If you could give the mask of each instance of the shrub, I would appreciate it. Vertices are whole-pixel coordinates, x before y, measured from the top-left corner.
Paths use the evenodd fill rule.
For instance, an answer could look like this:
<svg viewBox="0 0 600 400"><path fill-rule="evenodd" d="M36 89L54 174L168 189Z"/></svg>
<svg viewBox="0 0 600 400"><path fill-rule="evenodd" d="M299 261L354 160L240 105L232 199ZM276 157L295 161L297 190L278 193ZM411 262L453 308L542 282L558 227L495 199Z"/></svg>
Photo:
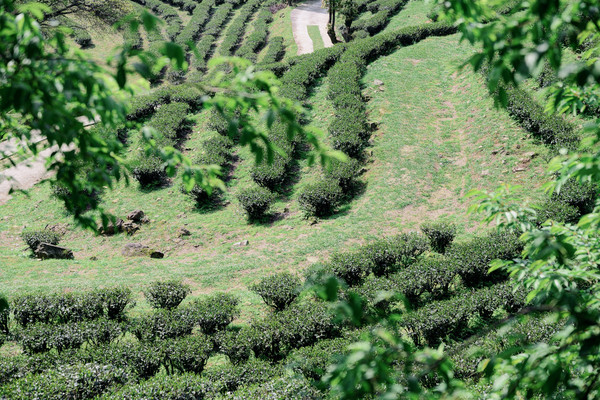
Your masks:
<svg viewBox="0 0 600 400"><path fill-rule="evenodd" d="M416 233L404 233L393 237L380 239L369 244L362 246L358 251L371 261L373 273L377 276L385 276L404 268L414 263L421 254L428 250L428 244L426 238Z"/></svg>
<svg viewBox="0 0 600 400"><path fill-rule="evenodd" d="M148 343L143 342L134 344L129 343L118 347L114 347L114 356L109 359L113 364L117 364L121 363L135 372L138 377L142 379L147 379L152 377L158 373L160 369L164 359L161 347L153 343ZM103 354L110 354L107 347L99 348Z"/></svg>
<svg viewBox="0 0 600 400"><path fill-rule="evenodd" d="M244 32L246 28L246 23L250 18L255 9L260 6L260 2L256 0L252 0L245 3L240 10L238 16L233 21L224 34L224 38L220 48L220 55L225 56L232 56L240 41L244 36Z"/></svg>
<svg viewBox="0 0 600 400"><path fill-rule="evenodd" d="M450 291L450 286L454 280L457 274L455 267L448 259L442 256L425 257L407 268L391 276L390 280L395 282L397 288L411 303L415 307L421 305L421 296L427 292L432 299L441 299L447 297Z"/></svg>
<svg viewBox="0 0 600 400"><path fill-rule="evenodd" d="M87 339L87 332L85 325L78 323L72 323L56 325L52 324L37 323L28 327L28 328L19 332L17 336L19 344L23 347L25 354L33 354L46 352L55 348L58 352L68 349L75 349L80 348Z"/></svg>
<svg viewBox="0 0 600 400"><path fill-rule="evenodd" d="M156 156L148 156L141 154L136 158L134 159L131 165L133 178L137 180L141 187L146 188L164 183L167 179L167 175L164 162Z"/></svg>
<svg viewBox="0 0 600 400"><path fill-rule="evenodd" d="M432 249L440 254L444 254L446 249L452 242L456 234L456 225L442 222L433 222L424 224L421 227L422 232L429 238L430 244Z"/></svg>
<svg viewBox="0 0 600 400"><path fill-rule="evenodd" d="M238 331L224 331L219 333L216 338L217 342L217 346L220 352L228 356L231 363L236 365L247 362L250 357L251 353L251 345L247 335L240 335Z"/></svg>
<svg viewBox="0 0 600 400"><path fill-rule="evenodd" d="M22 232L21 237L23 240L29 247L33 251L35 251L41 243L46 243L54 245L58 245L61 239L61 235L52 231L46 230L26 230Z"/></svg>
<svg viewBox="0 0 600 400"><path fill-rule="evenodd" d="M153 308L174 309L184 300L191 291L190 287L184 284L180 281L170 280L172 281L158 281L151 284L144 293L147 300Z"/></svg>
<svg viewBox="0 0 600 400"><path fill-rule="evenodd" d="M266 43L269 30L268 29L268 25L273 19L271 11L266 8L262 8L258 14L253 24L253 30L245 39L243 43L240 47L236 55L240 57L248 59L256 63L256 57L259 51L263 48Z"/></svg>
<svg viewBox="0 0 600 400"><path fill-rule="evenodd" d="M322 399L323 395L306 380L298 377L278 377L278 378L256 385L243 387L229 397L234 400L253 400L276 399L291 399L314 400Z"/></svg>
<svg viewBox="0 0 600 400"><path fill-rule="evenodd" d="M447 252L448 257L454 265L464 284L468 286L475 286L485 282L497 282L507 279L507 274L505 271L497 270L488 275L489 265L492 260L498 259L509 260L518 257L522 249L522 245L515 233L507 232L495 232L483 237L476 238L464 243L458 244L454 243Z"/></svg>
<svg viewBox="0 0 600 400"><path fill-rule="evenodd" d="M251 176L256 183L262 186L273 190L282 185L286 177L289 162L292 160L290 156L285 157L278 153L276 153L273 158L272 163L268 163L265 159L261 164L255 164L251 172Z"/></svg>
<svg viewBox="0 0 600 400"><path fill-rule="evenodd" d="M157 310L153 313L132 319L130 326L130 331L140 342L153 342L159 340L173 339L191 334L193 329L196 324L196 318L190 309L181 308L172 310L162 309Z"/></svg>
<svg viewBox="0 0 600 400"><path fill-rule="evenodd" d="M204 299L194 301L190 307L194 319L204 334L211 335L226 328L239 314L239 309L238 307L239 301L235 296L224 293L218 293Z"/></svg>
<svg viewBox="0 0 600 400"><path fill-rule="evenodd" d="M205 375L208 380L217 384L220 388L222 393L232 392L241 387L249 386L258 383L264 382L277 376L281 375L283 371L281 365L276 365L257 359L252 359L245 363L237 365L223 365L205 372Z"/></svg>
<svg viewBox="0 0 600 400"><path fill-rule="evenodd" d="M257 284L251 286L250 289L259 295L267 305L273 308L277 311L281 311L288 307L299 295L301 288L301 281L297 276L284 272L264 278Z"/></svg>
<svg viewBox="0 0 600 400"><path fill-rule="evenodd" d="M240 204L247 214L250 220L258 219L264 216L269 209L275 198L274 194L267 189L259 186L253 186L242 190L238 193L237 198Z"/></svg>
<svg viewBox="0 0 600 400"><path fill-rule="evenodd" d="M177 371L181 373L190 372L198 374L202 373L207 361L211 354L213 346L211 341L205 335L195 335L191 336L167 341L162 344L164 357L164 363L166 370L170 373Z"/></svg>
<svg viewBox="0 0 600 400"><path fill-rule="evenodd" d="M190 373L191 374L171 375L162 375L134 385L128 385L116 392L102 398L104 400L194 400L207 398L208 393L215 393L218 391L213 383L206 379Z"/></svg>
<svg viewBox="0 0 600 400"><path fill-rule="evenodd" d="M131 291L128 287L120 286L120 287L100 289L98 292L102 299L105 310L105 314L109 319L124 320L125 318L125 312L128 308L132 308L136 305Z"/></svg>
<svg viewBox="0 0 600 400"><path fill-rule="evenodd" d="M340 201L342 195L342 191L340 187L335 181L326 179L307 185L299 191L298 200L300 207L305 213L308 216L324 217L333 214Z"/></svg>
<svg viewBox="0 0 600 400"><path fill-rule="evenodd" d="M337 253L333 255L329 264L329 268L335 276L345 281L350 286L354 286L358 285L372 272L374 264L371 259L362 252L358 251L359 252L351 252Z"/></svg>
<svg viewBox="0 0 600 400"><path fill-rule="evenodd" d="M0 293L0 336L4 334L5 335L9 333L9 326L10 306L8 300L4 295Z"/></svg>
<svg viewBox="0 0 600 400"><path fill-rule="evenodd" d="M361 163L357 160L352 158L345 161L340 161L336 159L333 159L329 168L325 168L323 172L326 178L336 182L341 188L343 193L347 194L352 191L355 178L359 175L361 168Z"/></svg>
<svg viewBox="0 0 600 400"><path fill-rule="evenodd" d="M294 370L299 372L307 378L315 381L319 381L326 371L328 366L334 363L336 359L341 358L344 354L348 353L348 347L353 341L351 338L339 338L322 340L313 345L294 350L288 356L285 363Z"/></svg>
<svg viewBox="0 0 600 400"><path fill-rule="evenodd" d="M279 62L285 54L285 47L283 43L283 37L279 36L276 36L269 39L269 43L267 51L265 55L261 61L263 64Z"/></svg>
<svg viewBox="0 0 600 400"><path fill-rule="evenodd" d="M90 399L131 381L132 377L127 370L109 365L87 364L83 365L61 366L56 369L51 369L39 375L30 374L0 389L1 398L22 399L43 399L52 400L75 399Z"/></svg>
<svg viewBox="0 0 600 400"><path fill-rule="evenodd" d="M574 224L578 222L581 215L577 208L565 202L550 198L545 201L537 212L537 224L540 225L548 220L552 220L557 222Z"/></svg>

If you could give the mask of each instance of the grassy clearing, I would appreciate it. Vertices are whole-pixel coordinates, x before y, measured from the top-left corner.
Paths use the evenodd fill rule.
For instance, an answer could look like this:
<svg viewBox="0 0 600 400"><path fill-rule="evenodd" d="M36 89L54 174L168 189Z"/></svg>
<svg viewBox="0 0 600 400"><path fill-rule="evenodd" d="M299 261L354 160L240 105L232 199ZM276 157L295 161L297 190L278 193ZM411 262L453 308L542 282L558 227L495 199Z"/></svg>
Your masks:
<svg viewBox="0 0 600 400"><path fill-rule="evenodd" d="M386 27L385 31L393 31L408 26L418 25L429 21L426 15L431 9L434 3L424 0L410 0L399 13L392 17L389 23Z"/></svg>
<svg viewBox="0 0 600 400"><path fill-rule="evenodd" d="M294 7L286 7L273 15L273 22L271 23L269 31L270 37L279 36L283 37L283 43L285 47L285 54L284 59L293 56L297 56L297 46L294 40L293 36L291 20L291 12ZM268 45L261 51L258 59L262 59L262 58L266 52Z"/></svg>
<svg viewBox="0 0 600 400"><path fill-rule="evenodd" d="M324 44L322 36L318 26L316 25L308 25L307 28L310 39L311 38L313 45L313 50L315 51L324 48Z"/></svg>

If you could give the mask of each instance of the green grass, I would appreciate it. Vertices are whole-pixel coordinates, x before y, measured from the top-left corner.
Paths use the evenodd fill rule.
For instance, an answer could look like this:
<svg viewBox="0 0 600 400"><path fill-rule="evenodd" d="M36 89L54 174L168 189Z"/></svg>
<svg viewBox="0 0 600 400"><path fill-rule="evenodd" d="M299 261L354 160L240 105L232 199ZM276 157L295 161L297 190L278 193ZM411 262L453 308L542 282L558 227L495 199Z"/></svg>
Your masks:
<svg viewBox="0 0 600 400"><path fill-rule="evenodd" d="M426 15L431 9L434 3L423 0L410 0L399 13L392 17L389 23L386 27L385 31L393 31L403 27L417 25L425 23L429 20Z"/></svg>
<svg viewBox="0 0 600 400"><path fill-rule="evenodd" d="M324 48L324 44L322 36L318 26L316 25L308 25L307 28L310 39L311 38L313 45L313 50L315 51Z"/></svg>

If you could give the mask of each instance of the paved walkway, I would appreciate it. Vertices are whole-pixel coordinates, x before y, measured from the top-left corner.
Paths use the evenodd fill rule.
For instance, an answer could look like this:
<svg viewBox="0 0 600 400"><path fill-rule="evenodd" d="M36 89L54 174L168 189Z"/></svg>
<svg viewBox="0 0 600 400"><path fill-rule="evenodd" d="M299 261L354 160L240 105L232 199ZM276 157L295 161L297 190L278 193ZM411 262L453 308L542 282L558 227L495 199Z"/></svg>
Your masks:
<svg viewBox="0 0 600 400"><path fill-rule="evenodd" d="M291 16L293 35L298 48L298 55L310 53L314 51L313 43L308 33L308 25L318 25L325 47L332 47L333 43L327 33L328 11L321 6L321 0L314 0L302 4L291 12Z"/></svg>

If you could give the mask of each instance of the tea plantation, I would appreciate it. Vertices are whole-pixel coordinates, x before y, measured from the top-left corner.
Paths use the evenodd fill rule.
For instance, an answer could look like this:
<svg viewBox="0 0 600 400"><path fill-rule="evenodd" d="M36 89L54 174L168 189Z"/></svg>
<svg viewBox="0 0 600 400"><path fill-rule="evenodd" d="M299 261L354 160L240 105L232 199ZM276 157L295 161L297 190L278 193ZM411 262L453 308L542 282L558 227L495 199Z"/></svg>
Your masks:
<svg viewBox="0 0 600 400"><path fill-rule="evenodd" d="M164 40L180 45L189 67L182 71L169 64L136 84L136 93L126 96L128 121L115 132L92 126L104 135L118 135L126 150L120 156L129 167L128 180L110 189L85 193L89 206L99 204L120 219L96 233L77 227L61 200L74 194L50 181L42 181L26 193L15 193L0 209L0 399L336 399L327 376L333 366L359 342L392 318L395 331L416 349L442 347L452 364L454 377L464 380L473 398L486 398L479 362L516 345L548 341L566 322L550 322L542 309L498 330L502 322L527 308L527 292L512 285L513 278L503 270L489 271L491 261L520 259L524 246L517 233L482 224L480 215L467 212L475 200L466 196L471 189L495 191L501 184L518 185L513 193L518 204L537 209L537 226L549 220L572 223L593 210L598 191L596 184L567 181L559 193L545 194L546 164L563 148L576 149L584 137L583 118L544 112L547 84L559 78L549 73L507 89L507 107L497 107L485 85L488 74L461 67L476 49L461 40L454 24L439 18L435 6L422 0L354 0L356 18L337 22L337 44L325 48L318 29L309 29L316 51L297 56L290 14L298 4L276 0L119 0L120 8L104 12L82 11L59 18L60 24L71 27L67 42L98 62L110 55L112 47L123 44L157 53ZM248 59L257 71L271 71L279 80L278 94L299 104L298 120L325 144L346 155L327 166L309 162L311 146L299 137L291 137L284 122L275 119L267 137L279 150L259 163L244 142L244 133L216 111L203 108L211 81L229 69L210 60L233 56ZM224 185L210 192L198 185L187 191L180 172L171 177L160 158L145 153L140 125L150 126L160 133L159 146L174 146L199 164L220 166ZM444 382L442 375L432 373L413 383L407 377L405 360L397 359L390 373L397 383L429 390ZM146 9L161 20L158 30L134 32L113 23ZM41 242L71 249L71 259L36 258ZM500 19L514 4L508 0L495 9ZM356 398L378 398L365 394L357 387ZM93 166L81 165L83 179Z"/></svg>

